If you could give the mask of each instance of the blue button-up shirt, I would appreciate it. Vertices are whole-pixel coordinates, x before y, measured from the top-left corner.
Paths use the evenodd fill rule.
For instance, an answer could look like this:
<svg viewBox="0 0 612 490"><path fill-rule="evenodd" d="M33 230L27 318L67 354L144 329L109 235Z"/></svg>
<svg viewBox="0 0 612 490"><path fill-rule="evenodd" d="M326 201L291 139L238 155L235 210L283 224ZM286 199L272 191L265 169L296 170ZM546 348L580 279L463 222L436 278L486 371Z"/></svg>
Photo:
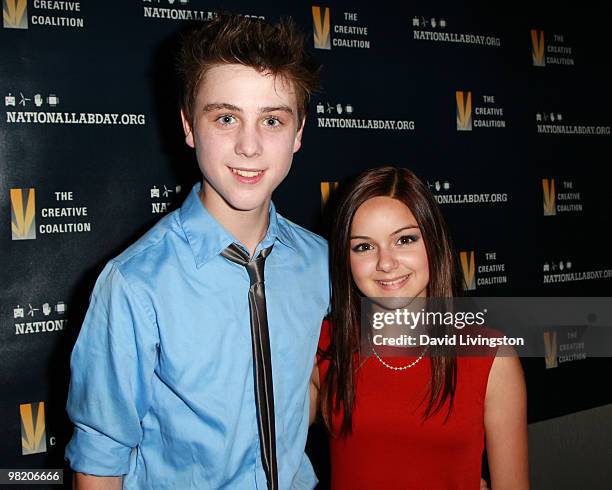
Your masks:
<svg viewBox="0 0 612 490"><path fill-rule="evenodd" d="M65 453L74 471L95 475L124 475L124 489L266 489L266 480L261 461L255 399L248 294L250 282L245 268L222 257L219 253L235 240L206 210L199 199L196 185L180 209L168 215L133 245L107 265L96 283L85 320L71 358L71 381L67 409L76 429ZM265 263L265 285L273 371L278 469L280 489L312 489L317 480L304 450L308 427L309 382L322 320L329 306L329 283L326 241L280 216L270 204L268 233L254 252L275 244Z"/></svg>

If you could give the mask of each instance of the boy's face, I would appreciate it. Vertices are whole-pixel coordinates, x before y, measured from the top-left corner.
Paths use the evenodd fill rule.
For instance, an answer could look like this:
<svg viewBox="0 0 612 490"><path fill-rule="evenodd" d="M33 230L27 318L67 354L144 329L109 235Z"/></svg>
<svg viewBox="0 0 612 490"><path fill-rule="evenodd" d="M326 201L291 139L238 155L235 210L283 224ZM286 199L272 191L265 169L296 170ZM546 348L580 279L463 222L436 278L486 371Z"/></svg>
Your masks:
<svg viewBox="0 0 612 490"><path fill-rule="evenodd" d="M226 207L242 211L257 210L268 206L273 191L282 181L289 171L294 153L300 148L303 124L298 124L296 97L292 86L279 77L261 73L252 68L236 64L215 65L207 71L197 93L192 124L182 115L187 144L195 148L198 162L204 177L203 200L206 205Z"/></svg>

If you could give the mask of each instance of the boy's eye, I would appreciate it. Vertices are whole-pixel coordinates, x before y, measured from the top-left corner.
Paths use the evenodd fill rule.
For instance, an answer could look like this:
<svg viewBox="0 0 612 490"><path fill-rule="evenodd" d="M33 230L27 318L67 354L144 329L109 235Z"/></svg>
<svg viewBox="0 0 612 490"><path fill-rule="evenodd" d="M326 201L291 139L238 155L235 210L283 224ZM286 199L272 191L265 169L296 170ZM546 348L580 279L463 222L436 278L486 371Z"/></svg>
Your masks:
<svg viewBox="0 0 612 490"><path fill-rule="evenodd" d="M264 120L264 125L271 127L276 127L282 124L278 118L273 117L269 117Z"/></svg>
<svg viewBox="0 0 612 490"><path fill-rule="evenodd" d="M372 247L370 244L363 242L365 243L360 243L352 247L352 251L357 252L364 252L372 249Z"/></svg>
<svg viewBox="0 0 612 490"><path fill-rule="evenodd" d="M404 235L399 238L397 243L400 245L408 245L418 240L418 236L414 235Z"/></svg>
<svg viewBox="0 0 612 490"><path fill-rule="evenodd" d="M229 125L234 123L235 121L235 117L231 115L223 115L218 118L217 117L217 122L218 122L223 125Z"/></svg>

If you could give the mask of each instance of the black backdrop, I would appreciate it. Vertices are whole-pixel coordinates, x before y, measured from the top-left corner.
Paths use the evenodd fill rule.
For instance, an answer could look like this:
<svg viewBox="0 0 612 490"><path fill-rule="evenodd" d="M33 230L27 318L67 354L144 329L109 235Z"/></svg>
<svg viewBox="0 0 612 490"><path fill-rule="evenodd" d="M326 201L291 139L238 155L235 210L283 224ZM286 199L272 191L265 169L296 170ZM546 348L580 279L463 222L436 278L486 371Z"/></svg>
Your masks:
<svg viewBox="0 0 612 490"><path fill-rule="evenodd" d="M308 34L309 43L324 66L323 91L312 100L302 148L296 156L291 174L274 195L278 210L297 223L324 233L321 198L334 183L369 167L386 164L409 167L428 183L441 203L459 253L463 256L463 276L476 287L469 294L496 296L610 296L612 261L609 256L611 123L609 14L602 3L589 7L553 2L531 6L449 1L381 2L213 2L198 0L65 1L3 0L3 26L0 30L0 85L4 98L0 122L0 244L2 293L0 307L0 421L0 468L63 468L63 450L71 431L64 409L69 376L68 362L93 283L103 264L179 203L199 176L194 156L184 144L178 114L173 59L180 31L193 22L203 22L221 8L272 20L289 14ZM524 359L529 391L529 417L532 422L612 402L611 383L602 375L610 366L609 359L586 359L546 369L544 359ZM317 460L325 453L319 440L309 447ZM329 17L329 50L326 40Z"/></svg>

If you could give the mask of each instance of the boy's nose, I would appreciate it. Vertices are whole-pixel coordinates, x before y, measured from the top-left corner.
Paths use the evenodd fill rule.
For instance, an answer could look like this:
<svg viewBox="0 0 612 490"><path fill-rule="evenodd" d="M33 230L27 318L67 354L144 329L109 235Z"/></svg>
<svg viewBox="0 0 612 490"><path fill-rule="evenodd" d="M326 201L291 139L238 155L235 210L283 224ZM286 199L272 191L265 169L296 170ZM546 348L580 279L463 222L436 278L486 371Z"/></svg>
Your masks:
<svg viewBox="0 0 612 490"><path fill-rule="evenodd" d="M251 158L261 155L262 151L262 148L260 136L256 128L245 126L244 125L240 130L238 134L235 146L235 150L236 154L246 157Z"/></svg>

